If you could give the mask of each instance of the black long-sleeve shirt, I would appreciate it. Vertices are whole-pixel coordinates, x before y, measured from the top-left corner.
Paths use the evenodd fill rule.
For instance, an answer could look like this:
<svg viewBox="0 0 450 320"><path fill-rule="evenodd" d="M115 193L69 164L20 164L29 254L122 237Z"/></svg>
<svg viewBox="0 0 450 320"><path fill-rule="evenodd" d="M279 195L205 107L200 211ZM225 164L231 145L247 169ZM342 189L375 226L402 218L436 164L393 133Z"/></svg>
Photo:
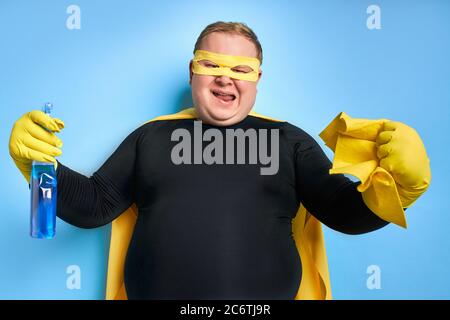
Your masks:
<svg viewBox="0 0 450 320"><path fill-rule="evenodd" d="M92 228L104 225L115 219L133 203L137 205L138 217L126 258L125 269L125 282L128 298L155 299L294 299L301 281L301 261L292 235L291 224L301 202L310 213L330 228L349 234L366 233L380 228L388 224L368 209L356 188L358 184L341 174L329 175L331 163L315 140L302 130L286 122L275 122L248 115L243 121L227 127L217 127L203 123L203 131L213 127L225 134L225 129L279 129L279 169L275 175L261 175L261 164L174 164L170 154L178 141L171 141L171 134L175 129L184 128L194 137L194 119L165 120L146 123L130 134L100 168L89 178L78 173L59 163L57 171L58 187L58 217L71 224L83 228ZM210 142L202 142L205 147Z"/></svg>

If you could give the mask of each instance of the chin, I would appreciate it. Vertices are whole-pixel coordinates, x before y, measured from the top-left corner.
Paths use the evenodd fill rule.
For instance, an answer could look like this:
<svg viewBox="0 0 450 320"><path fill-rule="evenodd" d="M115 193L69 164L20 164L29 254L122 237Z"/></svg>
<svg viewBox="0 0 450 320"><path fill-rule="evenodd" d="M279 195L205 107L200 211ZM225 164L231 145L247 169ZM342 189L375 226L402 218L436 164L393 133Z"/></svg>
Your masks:
<svg viewBox="0 0 450 320"><path fill-rule="evenodd" d="M204 123L210 123L219 126L223 126L232 125L240 121L247 116L251 109L245 106L242 106L237 99L232 105L228 106L221 105L220 103L218 104L213 101L209 101L205 104L196 104L200 107L196 107L199 117ZM196 105L195 100L193 105Z"/></svg>
<svg viewBox="0 0 450 320"><path fill-rule="evenodd" d="M212 106L206 108L209 116L214 120L219 121L225 121L234 117L239 111L239 106L232 106L232 108L212 105Z"/></svg>
<svg viewBox="0 0 450 320"><path fill-rule="evenodd" d="M208 122L214 125L221 126L227 126L235 124L243 120L248 114L250 110L248 112L244 112L244 110L239 107L235 109L231 110L225 110L219 107L213 107L207 109L207 113L206 117L209 118L202 121L204 122Z"/></svg>

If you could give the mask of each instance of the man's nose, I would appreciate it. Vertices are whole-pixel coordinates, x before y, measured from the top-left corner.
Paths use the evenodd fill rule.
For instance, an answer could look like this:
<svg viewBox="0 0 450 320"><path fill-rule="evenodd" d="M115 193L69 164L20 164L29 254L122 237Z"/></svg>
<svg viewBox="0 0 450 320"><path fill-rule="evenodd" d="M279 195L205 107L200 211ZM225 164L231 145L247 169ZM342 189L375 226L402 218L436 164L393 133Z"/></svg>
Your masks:
<svg viewBox="0 0 450 320"><path fill-rule="evenodd" d="M233 82L231 78L227 76L221 75L223 76L217 76L215 80L219 85L224 86L231 84L233 84Z"/></svg>

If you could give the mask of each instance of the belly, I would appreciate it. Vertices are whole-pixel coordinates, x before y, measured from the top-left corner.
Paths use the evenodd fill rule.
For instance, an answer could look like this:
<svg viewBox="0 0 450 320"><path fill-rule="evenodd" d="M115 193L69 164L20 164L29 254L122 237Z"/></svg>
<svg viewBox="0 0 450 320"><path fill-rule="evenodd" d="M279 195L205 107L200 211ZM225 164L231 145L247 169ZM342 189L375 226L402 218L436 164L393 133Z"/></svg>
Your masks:
<svg viewBox="0 0 450 320"><path fill-rule="evenodd" d="M186 210L174 212L169 209L159 213L153 208L152 212L140 213L127 254L125 268L125 285L129 299L294 299L299 287L301 278L301 263L296 246L291 234L291 220L259 212L216 212L197 210Z"/></svg>

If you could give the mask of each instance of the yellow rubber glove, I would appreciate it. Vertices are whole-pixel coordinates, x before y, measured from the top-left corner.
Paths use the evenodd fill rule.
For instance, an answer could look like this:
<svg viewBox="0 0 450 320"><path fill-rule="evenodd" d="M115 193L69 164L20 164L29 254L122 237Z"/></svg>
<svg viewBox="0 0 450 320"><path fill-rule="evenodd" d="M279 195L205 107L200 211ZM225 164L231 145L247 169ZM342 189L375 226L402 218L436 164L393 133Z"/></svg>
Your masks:
<svg viewBox="0 0 450 320"><path fill-rule="evenodd" d="M329 174L351 174L362 182L357 188L368 208L382 219L406 228L407 224L403 208L410 206L428 187L431 180L431 176L428 158L422 142L416 131L404 124L385 119L374 120L353 118L342 112L319 134L329 148L334 151L333 164Z"/></svg>
<svg viewBox="0 0 450 320"><path fill-rule="evenodd" d="M54 157L62 154L62 151L56 147L62 147L62 141L54 134L64 128L64 122L57 118L53 118L41 111L35 110L25 114L15 122L11 132L9 143L9 152L15 164L24 176L28 183L30 183L30 178L32 161L53 162L57 169L57 162ZM45 128L52 132L43 129Z"/></svg>
<svg viewBox="0 0 450 320"><path fill-rule="evenodd" d="M376 140L377 148L377 155L380 160L380 166L389 172L394 178L403 207L410 207L418 197L426 191L431 181L431 175L430 162L423 143L417 132L412 128L400 122L389 121L384 123L383 131L380 132Z"/></svg>

